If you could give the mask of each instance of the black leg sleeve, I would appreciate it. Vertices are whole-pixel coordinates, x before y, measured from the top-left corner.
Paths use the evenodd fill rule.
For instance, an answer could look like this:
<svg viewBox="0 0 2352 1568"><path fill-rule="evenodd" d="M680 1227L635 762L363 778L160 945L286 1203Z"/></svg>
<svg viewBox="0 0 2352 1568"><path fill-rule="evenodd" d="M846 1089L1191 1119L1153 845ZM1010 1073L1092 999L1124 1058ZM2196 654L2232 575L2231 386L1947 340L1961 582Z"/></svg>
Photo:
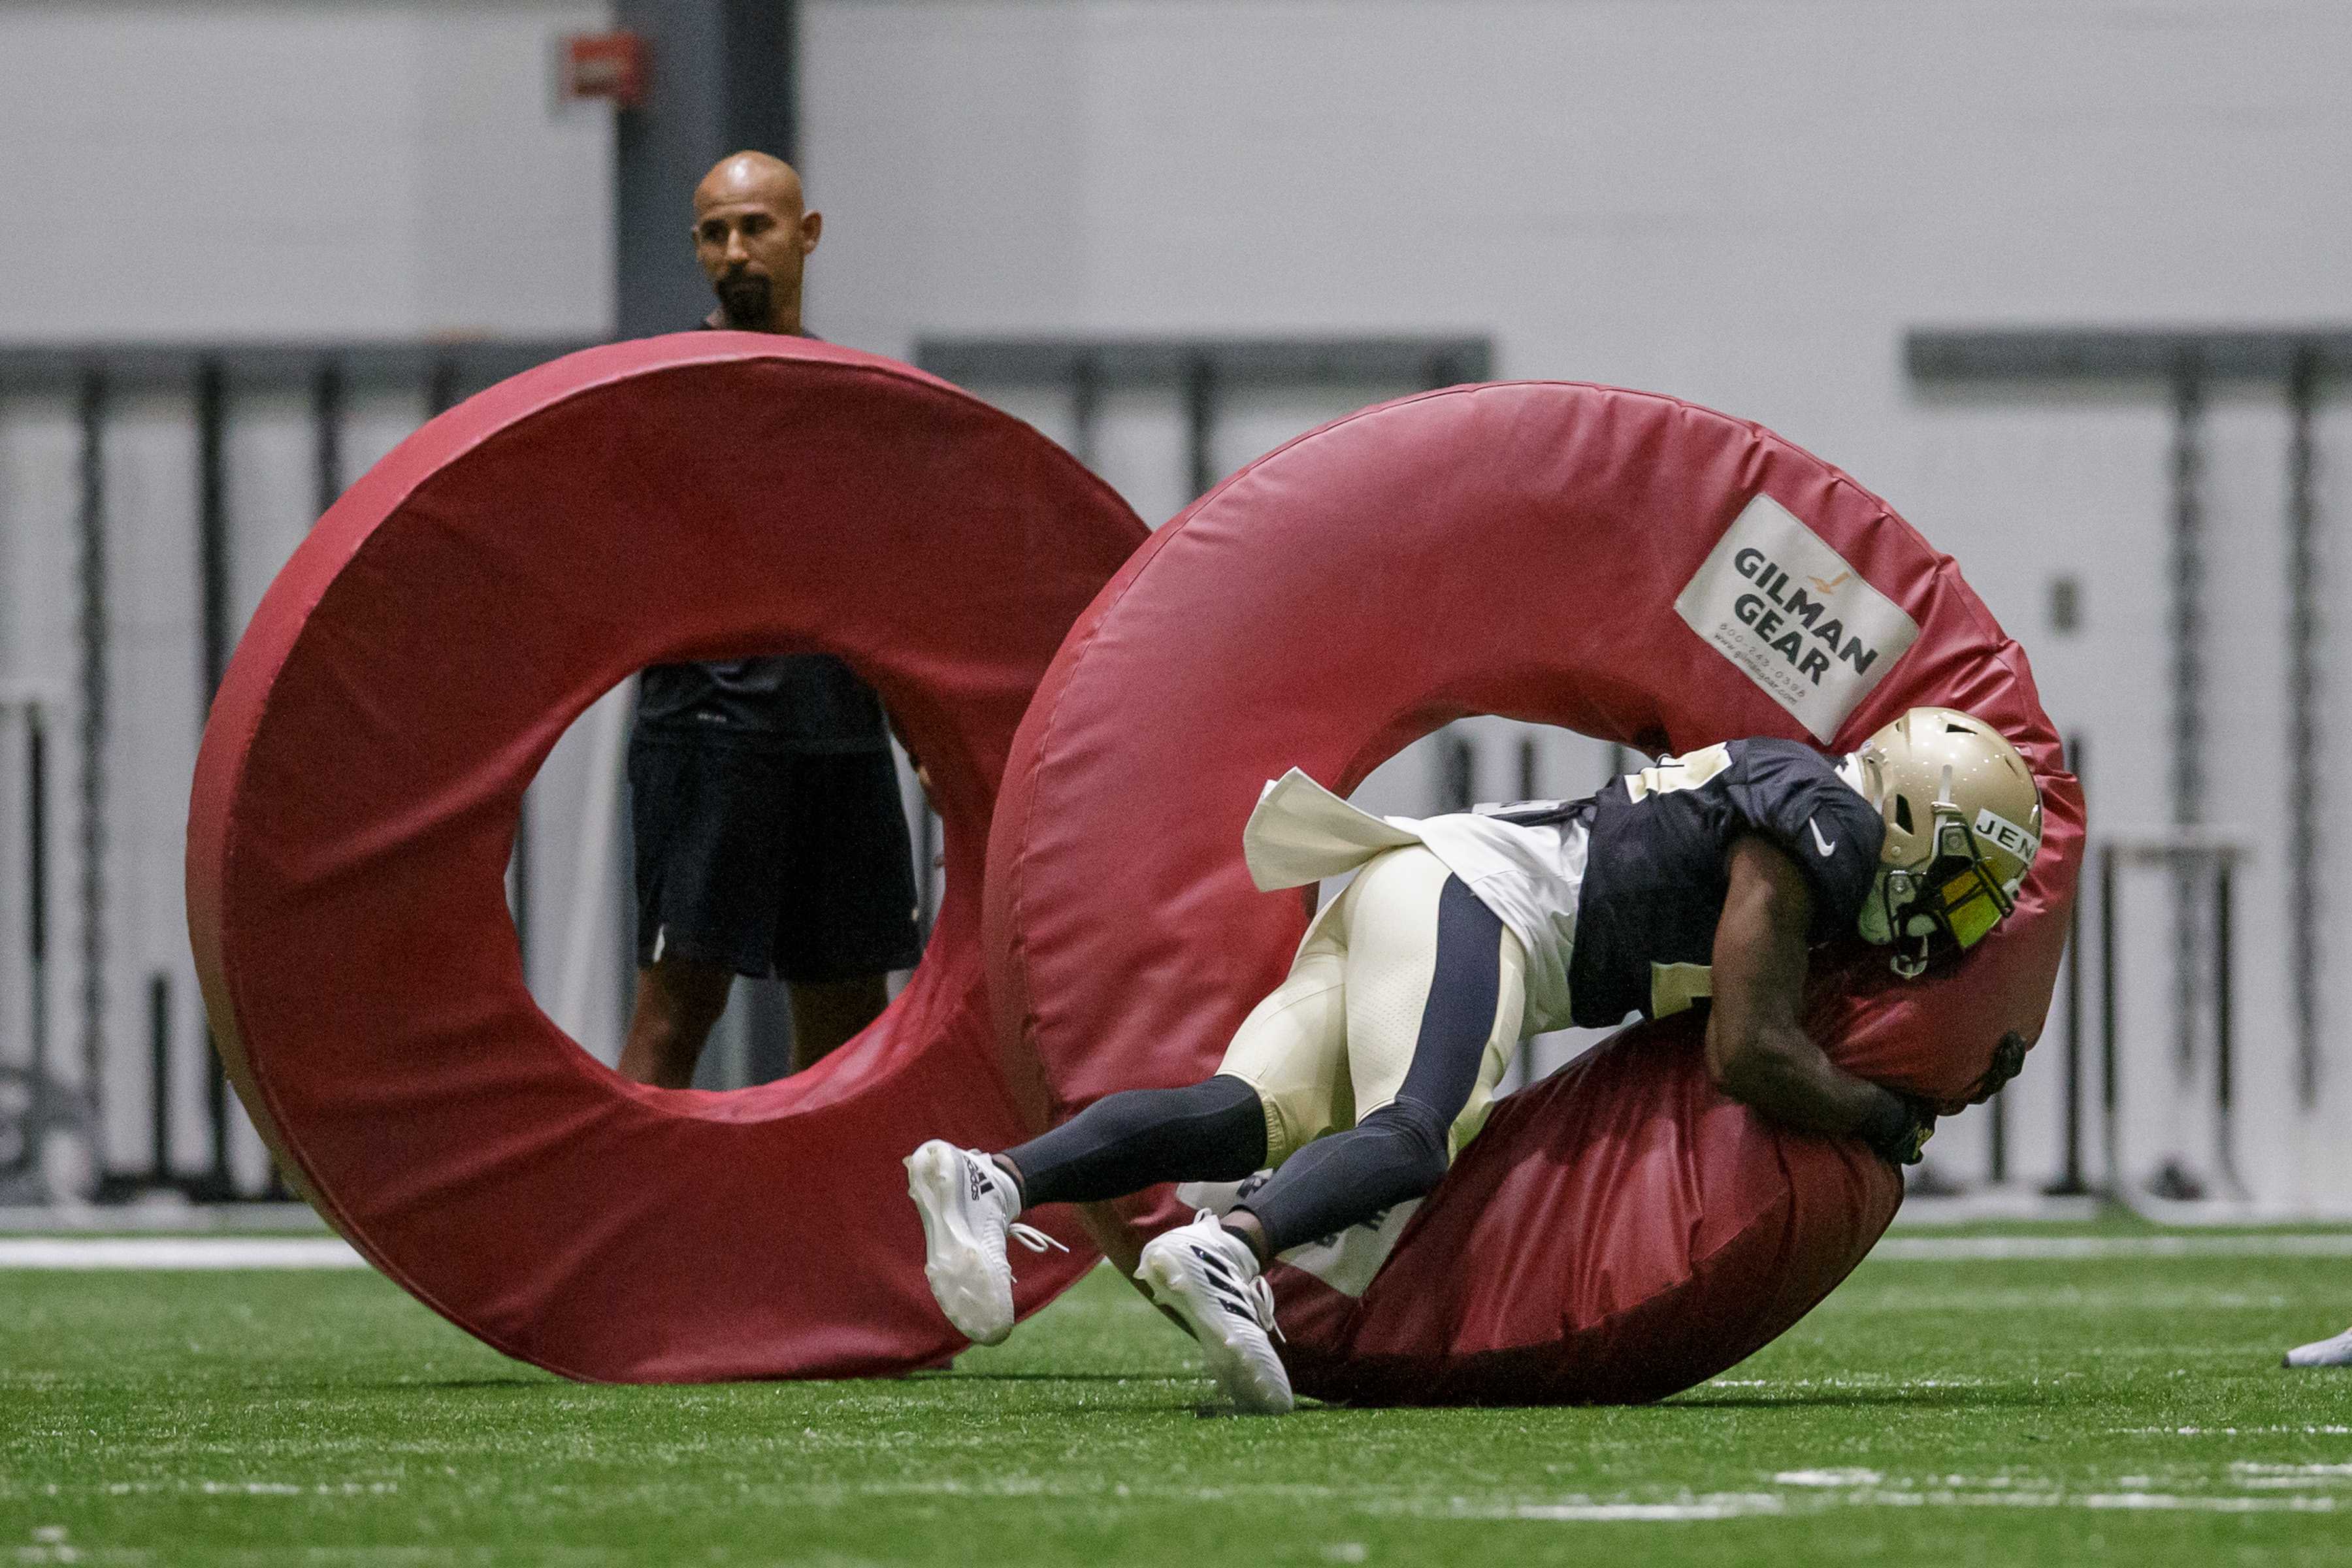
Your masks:
<svg viewBox="0 0 2352 1568"><path fill-rule="evenodd" d="M1177 1180L1240 1181L1260 1169L1265 1155L1265 1111L1255 1089L1239 1079L1220 1075L1185 1089L1129 1090L1107 1096L1057 1128L1005 1153L1021 1173L1024 1204L1097 1201L1123 1196L1160 1183Z"/></svg>
<svg viewBox="0 0 2352 1568"><path fill-rule="evenodd" d="M1319 1139L1285 1163L1267 1184L1242 1202L1263 1226L1269 1256L1348 1228L1399 1203L1425 1194L1435 1186L1449 1166L1448 1139L1453 1119L1423 1102L1403 1096L1367 1116L1357 1127Z"/></svg>

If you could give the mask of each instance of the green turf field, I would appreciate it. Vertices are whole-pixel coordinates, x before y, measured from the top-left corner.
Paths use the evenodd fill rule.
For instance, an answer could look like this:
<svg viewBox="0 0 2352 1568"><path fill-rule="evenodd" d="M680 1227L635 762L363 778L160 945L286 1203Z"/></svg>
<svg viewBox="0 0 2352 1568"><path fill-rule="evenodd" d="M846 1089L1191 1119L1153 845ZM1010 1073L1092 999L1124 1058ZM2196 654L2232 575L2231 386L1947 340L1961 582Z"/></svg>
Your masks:
<svg viewBox="0 0 2352 1568"><path fill-rule="evenodd" d="M2340 1328L2352 1313L2352 1258L2263 1255L2045 1261L1873 1260L1792 1334L1718 1381L1654 1408L1452 1411L1307 1409L1286 1420L1208 1419L1188 1343L1103 1270L998 1349L909 1382L659 1388L575 1387L502 1360L366 1272L0 1273L0 1563L1723 1563L1732 1562L2352 1563L2352 1373L2282 1373L2280 1348Z"/></svg>

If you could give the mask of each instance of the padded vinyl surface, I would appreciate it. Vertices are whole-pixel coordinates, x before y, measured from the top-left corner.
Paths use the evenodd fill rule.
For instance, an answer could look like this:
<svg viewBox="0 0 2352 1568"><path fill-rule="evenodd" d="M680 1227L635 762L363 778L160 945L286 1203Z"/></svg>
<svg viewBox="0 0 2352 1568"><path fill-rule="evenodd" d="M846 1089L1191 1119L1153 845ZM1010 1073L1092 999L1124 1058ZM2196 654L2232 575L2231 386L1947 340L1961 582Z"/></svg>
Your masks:
<svg viewBox="0 0 2352 1568"><path fill-rule="evenodd" d="M1097 596L1054 661L1015 741L990 851L985 933L992 998L1031 1116L1057 1121L1114 1089L1191 1083L1213 1070L1234 1026L1283 975L1306 919L1295 894L1258 894L1243 868L1239 833L1263 783L1295 764L1343 795L1401 747L1456 716L1485 712L1560 725L1658 752L1750 734L1821 741L1674 610L1676 597L1759 495L1783 509L1918 628L1832 734L1843 751L1912 704L1946 703L1988 718L2016 742L2041 779L2048 822L2043 851L2015 916L1957 967L1900 989L1875 952L1817 967L1807 1023L1842 1066L1888 1085L1957 1102L1983 1073L2004 1030L2041 1033L2083 845L2083 807L2023 657L1946 558L1853 479L1755 425L1663 396L1579 384L1526 383L1449 388L1352 414L1248 465L1155 535ZM1289 1268L1275 1274L1300 1391L1386 1400L1501 1401L1655 1397L1710 1375L1779 1333L1844 1277L1892 1219L1897 1178L1860 1147L1780 1132L1711 1089L1699 1066L1696 1015L1624 1031L1574 1069L1506 1104L1422 1209L1360 1301ZM1165 1189L1087 1215L1107 1254L1124 1261L1176 1214ZM1868 595L1832 573L1822 591Z"/></svg>
<svg viewBox="0 0 2352 1568"><path fill-rule="evenodd" d="M321 521L272 586L235 656L205 734L190 810L190 928L214 1030L236 1088L292 1179L361 1251L424 1301L501 1350L577 1378L667 1380L895 1373L941 1361L961 1347L923 1285L919 1229L897 1162L925 1136L1009 1143L1038 1126L1005 1089L982 992L978 887L998 782L1014 729L1063 633L1145 532L1111 490L1028 426L910 367L831 345L763 335L698 331L585 351L503 383L427 425L362 479ZM626 1084L564 1037L528 993L502 884L522 790L568 723L602 693L647 663L810 649L839 653L877 688L932 775L945 828L946 894L928 954L907 991L873 1027L809 1073L724 1096ZM1024 1266L1020 1301L1034 1310L1092 1262L1086 1246Z"/></svg>

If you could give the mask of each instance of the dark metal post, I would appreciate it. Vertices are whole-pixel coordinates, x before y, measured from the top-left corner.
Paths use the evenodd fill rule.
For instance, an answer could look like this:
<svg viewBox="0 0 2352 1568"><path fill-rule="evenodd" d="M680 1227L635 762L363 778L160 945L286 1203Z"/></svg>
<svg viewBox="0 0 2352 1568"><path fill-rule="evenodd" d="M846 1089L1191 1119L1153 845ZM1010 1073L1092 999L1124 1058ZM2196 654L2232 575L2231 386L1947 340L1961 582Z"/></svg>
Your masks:
<svg viewBox="0 0 2352 1568"><path fill-rule="evenodd" d="M150 1182L159 1184L168 1182L171 1175L170 1116L171 1039L169 976L160 970L150 975L148 993L150 1065L152 1081Z"/></svg>
<svg viewBox="0 0 2352 1568"><path fill-rule="evenodd" d="M2099 855L2101 1037L2101 1094L2106 1190L2111 1196L2122 1189L2118 1115L2118 993L2116 965L2119 918L2116 893L2116 852L2114 845L2103 846Z"/></svg>
<svg viewBox="0 0 2352 1568"><path fill-rule="evenodd" d="M794 0L724 0L719 8L723 37L720 61L723 71L725 152L743 148L763 151L789 162L797 158L798 6Z"/></svg>
<svg viewBox="0 0 2352 1568"><path fill-rule="evenodd" d="M622 337L636 337L688 329L710 309L711 298L687 241L690 192L711 163L733 150L760 150L791 161L797 153L797 5L790 0L619 0L615 21L648 39L654 58L647 103L619 113L614 140L614 195L617 327Z"/></svg>
<svg viewBox="0 0 2352 1568"><path fill-rule="evenodd" d="M619 0L616 23L646 37L653 55L648 102L616 114L614 136L615 304L619 336L638 337L688 329L711 308L709 295L687 241L690 191L709 165L726 153L724 30L722 0Z"/></svg>
<svg viewBox="0 0 2352 1568"><path fill-rule="evenodd" d="M109 659L107 529L104 481L104 429L108 400L104 374L93 364L82 372L79 395L80 505L79 513L79 847L81 1044L86 1076L83 1089L93 1103L102 1103L103 1080L106 933L105 868L106 742L108 734Z"/></svg>
<svg viewBox="0 0 2352 1568"><path fill-rule="evenodd" d="M2082 984L2083 946L2082 894L2080 889L2069 909L2063 1015L2063 1163L2060 1180L2043 1188L2047 1196L2079 1196L2090 1191L2084 1181L2082 1154L2083 1089L2083 988Z"/></svg>
<svg viewBox="0 0 2352 1568"><path fill-rule="evenodd" d="M311 386L316 512L322 516L343 493L341 437L344 404L344 379L341 357L331 351L320 357Z"/></svg>
<svg viewBox="0 0 2352 1568"><path fill-rule="evenodd" d="M2219 1173L2233 1190L2242 1194L2244 1189L2235 1169L2233 1143L2232 950L2233 857L2227 847L2217 850L2213 880L2215 910L2212 984L2215 1000L2216 1112L2215 1144Z"/></svg>
<svg viewBox="0 0 2352 1568"><path fill-rule="evenodd" d="M793 1069L793 1037L790 986L780 980L759 980L738 986L738 1004L743 1010L743 1084L747 1086L772 1081L789 1075Z"/></svg>
<svg viewBox="0 0 2352 1568"><path fill-rule="evenodd" d="M2288 487L2289 690L2289 939L2299 1104L2307 1111L2315 1108L2319 1093L2323 946L2319 943L2322 773L2318 765L2320 574L2315 547L2316 517L2315 420L2319 374L2318 352L2307 343L2296 349L2286 383L2291 424Z"/></svg>
<svg viewBox="0 0 2352 1568"><path fill-rule="evenodd" d="M195 555L203 601L203 647L197 654L207 716L228 668L230 605L228 602L228 373L215 354L195 361ZM228 1196L228 1071L221 1063L221 1052L208 1019L205 1026L205 1137L213 1154L209 1185L217 1196ZM170 1092L168 1083L160 1076L154 1090L159 1101Z"/></svg>
<svg viewBox="0 0 2352 1568"><path fill-rule="evenodd" d="M1093 353L1079 353L1072 363L1070 384L1073 426L1072 454L1083 466L1093 469L1097 461L1103 380L1099 361Z"/></svg>
<svg viewBox="0 0 2352 1568"><path fill-rule="evenodd" d="M202 710L207 714L226 666L230 638L229 543L227 540L226 461L226 391L225 368L218 357L207 355L198 361L194 371L194 395L197 458L197 542L201 624L200 670Z"/></svg>
<svg viewBox="0 0 2352 1568"><path fill-rule="evenodd" d="M48 866L49 842L46 718L40 706L37 702L27 707L27 846L29 872L27 922L30 1047L30 1064L35 1079L45 1079L49 1074L48 965Z"/></svg>
<svg viewBox="0 0 2352 1568"><path fill-rule="evenodd" d="M1475 755L1470 742L1462 735L1449 731L1444 737L1443 746L1443 811L1456 812L1467 810L1475 799Z"/></svg>
<svg viewBox="0 0 2352 1568"><path fill-rule="evenodd" d="M230 1163L230 1106L225 1067L207 1023L207 1042L212 1047L206 1087L206 1110L209 1163L206 1187L211 1196L224 1198L234 1195L235 1180Z"/></svg>
<svg viewBox="0 0 2352 1568"><path fill-rule="evenodd" d="M460 400L459 367L455 356L445 354L434 360L427 380L425 391L428 419L447 411Z"/></svg>
<svg viewBox="0 0 2352 1568"><path fill-rule="evenodd" d="M2042 1189L2049 1196L2074 1196L2087 1194L2082 1170L2083 1053L2083 889L2079 883L2069 907L2062 1018L2064 1032L2062 1104L2063 1161L2061 1178ZM2081 786L2084 778L2084 739L2079 732L2066 738L2063 750L2067 765Z"/></svg>
<svg viewBox="0 0 2352 1568"><path fill-rule="evenodd" d="M197 531L202 604L202 646L200 651L203 710L207 715L226 671L231 637L229 517L226 460L227 398L226 370L218 356L207 355L198 361L194 374L194 412L197 439ZM205 1112L210 1158L209 1184L216 1195L226 1196L232 1184L229 1164L229 1095L225 1068L206 1021ZM167 1089L161 1080L155 1089L160 1098Z"/></svg>
<svg viewBox="0 0 2352 1568"><path fill-rule="evenodd" d="M1213 450L1216 402L1215 369L1208 353L1201 353L1192 355L1186 363L1182 390L1186 426L1189 496L1195 500L1206 494L1217 478Z"/></svg>

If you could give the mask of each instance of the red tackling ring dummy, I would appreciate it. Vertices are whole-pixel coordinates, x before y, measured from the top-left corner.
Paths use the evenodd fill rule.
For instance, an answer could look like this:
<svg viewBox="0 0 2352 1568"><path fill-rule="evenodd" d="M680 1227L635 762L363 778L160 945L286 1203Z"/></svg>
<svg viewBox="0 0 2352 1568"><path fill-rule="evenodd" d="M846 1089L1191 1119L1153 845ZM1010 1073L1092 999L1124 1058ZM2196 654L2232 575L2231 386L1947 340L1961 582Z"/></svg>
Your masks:
<svg viewBox="0 0 2352 1568"><path fill-rule="evenodd" d="M1758 426L1665 397L1587 385L1521 383L1435 392L1357 413L1255 461L1159 532L1096 599L1055 660L1016 738L990 854L985 940L994 1005L1034 1117L1057 1121L1114 1089L1188 1083L1213 1070L1244 1012L1281 978L1304 926L1301 900L1252 888L1238 839L1262 784L1294 763L1343 794L1408 742L1465 713L1545 721L1659 752L1755 734L1847 749L1912 704L1946 703L1984 717L2017 742L2042 784L2045 845L2016 914L1955 969L1900 990L1877 952L1816 980L1807 1025L1841 1064L1883 1083L1956 1102L1980 1079L2004 1030L2037 1037L2049 1000L2082 844L2083 808L2022 656L1947 560L1852 479ZM1782 1133L1712 1090L1698 1059L1699 1014L1627 1029L1538 1089L1508 1100L1401 1234L1367 1289L1361 1231L1319 1270L1273 1273L1299 1391L1369 1401L1520 1402L1655 1398L1710 1376L1781 1332L1849 1272L1893 1217L1900 1181L1860 1146ZM1105 1251L1124 1264L1174 1210L1166 1190L1087 1215Z"/></svg>
<svg viewBox="0 0 2352 1568"><path fill-rule="evenodd" d="M995 1145L1033 1131L1003 1086L982 991L976 889L1003 757L1033 689L1066 627L1145 532L1114 492L1031 428L909 367L842 348L765 335L698 332L591 350L513 378L432 422L381 462L326 514L266 595L217 697L196 771L187 858L191 934L214 1030L236 1087L284 1166L341 1233L420 1300L500 1350L572 1377L638 1381L897 1373L961 1350L923 1283L919 1228L898 1160L927 1135ZM562 731L593 699L647 663L819 648L844 656L878 689L929 768L945 829L946 896L921 968L888 1013L810 1073L728 1095L653 1089L622 1081L561 1034L527 993L503 881L522 791ZM1024 1267L1021 1302L1036 1307L1090 1264L1087 1247Z"/></svg>

